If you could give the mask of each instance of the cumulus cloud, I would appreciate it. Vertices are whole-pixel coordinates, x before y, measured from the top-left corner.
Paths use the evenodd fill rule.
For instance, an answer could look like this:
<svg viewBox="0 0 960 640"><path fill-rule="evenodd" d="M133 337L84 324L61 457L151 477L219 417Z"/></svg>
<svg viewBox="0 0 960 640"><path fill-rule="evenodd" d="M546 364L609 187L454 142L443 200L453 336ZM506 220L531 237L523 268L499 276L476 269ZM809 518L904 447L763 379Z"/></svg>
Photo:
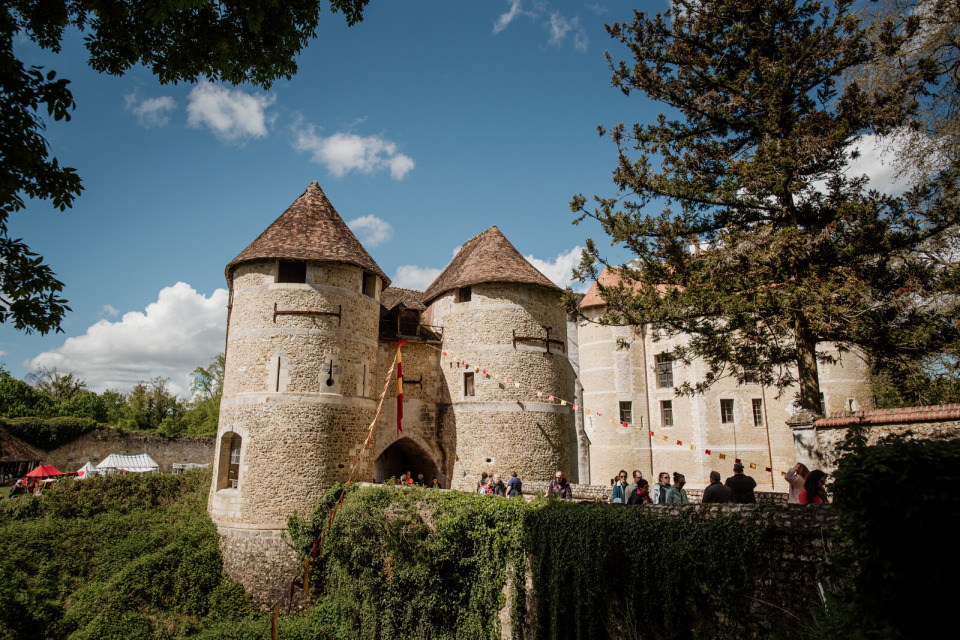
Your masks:
<svg viewBox="0 0 960 640"><path fill-rule="evenodd" d="M859 157L852 161L847 169L847 176L856 176L865 175L869 178L870 187L889 194L901 193L909 185L905 179L895 179L896 168L893 164L900 141L897 137L882 139L871 134L863 136L851 148L859 151Z"/></svg>
<svg viewBox="0 0 960 640"><path fill-rule="evenodd" d="M156 128L168 125L170 121L169 114L177 108L176 100L169 96L162 96L150 98L144 98L138 90L125 96L125 106L126 110L136 116L138 123L145 128Z"/></svg>
<svg viewBox="0 0 960 640"><path fill-rule="evenodd" d="M346 222L348 226L358 237L361 243L367 247L374 247L384 243L392 238L393 230L392 226L386 221L372 215L365 215Z"/></svg>
<svg viewBox="0 0 960 640"><path fill-rule="evenodd" d="M312 124L297 128L294 148L311 153L313 162L324 165L335 177L342 177L352 171L368 174L387 169L393 179L400 180L416 166L413 159L399 152L396 144L379 136L369 136L365 137L350 133L339 132L327 137L320 135Z"/></svg>
<svg viewBox="0 0 960 640"><path fill-rule="evenodd" d="M205 366L215 355L223 350L228 296L226 289L217 289L209 296L204 296L184 282L160 290L157 301L147 306L144 312L134 311L125 313L119 321L113 322L102 319L89 327L84 335L67 338L61 347L40 354L24 365L34 370L44 367L72 372L84 379L92 390L99 391L109 388L128 390L139 380L161 376L171 378L170 390L182 396L188 395L191 371L198 366Z"/></svg>
<svg viewBox="0 0 960 640"><path fill-rule="evenodd" d="M554 283L561 287L571 286L576 291L585 292L589 287L589 283L574 282L571 273L573 268L580 263L583 247L577 246L566 252L562 252L551 260L542 260L530 255L524 256L529 262Z"/></svg>
<svg viewBox="0 0 960 640"><path fill-rule="evenodd" d="M413 265L401 265L397 269L394 275L391 279L391 286L393 286L423 291L435 280L442 270L428 267L421 267Z"/></svg>
<svg viewBox="0 0 960 640"><path fill-rule="evenodd" d="M268 134L268 126L273 118L267 112L267 108L275 102L275 96L249 93L239 89L231 90L211 82L202 82L191 90L188 97L188 125L195 128L206 127L210 129L223 141L242 143L251 138L262 138Z"/></svg>

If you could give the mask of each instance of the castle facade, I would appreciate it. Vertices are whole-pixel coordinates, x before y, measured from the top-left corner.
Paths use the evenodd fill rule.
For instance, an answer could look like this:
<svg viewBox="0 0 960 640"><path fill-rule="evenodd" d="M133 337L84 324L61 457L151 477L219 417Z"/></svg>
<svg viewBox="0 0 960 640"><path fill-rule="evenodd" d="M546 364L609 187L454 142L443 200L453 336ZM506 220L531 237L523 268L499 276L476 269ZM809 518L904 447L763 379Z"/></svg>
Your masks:
<svg viewBox="0 0 960 640"><path fill-rule="evenodd" d="M346 479L359 455L355 481L380 481L408 470L438 479L443 487L472 491L482 471L517 474L525 480L547 480L560 469L575 483L607 484L619 469L641 469L648 478L658 471L682 471L692 486L702 486L717 461L698 454L708 447L763 464L747 472L776 489L786 490L780 475L764 467L789 469L795 458L792 434L785 424L793 395L724 381L698 398L674 398L673 387L702 373L700 364L685 368L662 357L672 342L658 342L646 328L604 326L589 322L578 327L561 306L561 289L527 262L495 226L469 240L425 292L393 287L314 181L292 205L226 267L229 300L224 387L208 509L221 535L226 569L254 593L270 594L266 574L254 567L291 565L293 558L280 539L289 513L308 514L327 486ZM867 365L848 355L840 364L820 367L827 411L871 407ZM397 433L396 380L388 376L400 339L403 345L403 432ZM604 308L594 286L579 305L587 319L599 318ZM375 424L368 450L360 455L371 424ZM697 451L673 444L674 439L698 446Z"/></svg>

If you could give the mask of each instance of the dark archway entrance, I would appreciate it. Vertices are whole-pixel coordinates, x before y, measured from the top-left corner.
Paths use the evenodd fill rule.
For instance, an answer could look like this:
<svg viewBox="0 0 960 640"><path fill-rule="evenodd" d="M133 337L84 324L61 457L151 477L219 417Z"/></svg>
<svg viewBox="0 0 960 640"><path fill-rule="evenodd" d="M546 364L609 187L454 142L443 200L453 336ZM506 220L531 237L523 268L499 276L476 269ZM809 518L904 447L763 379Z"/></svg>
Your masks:
<svg viewBox="0 0 960 640"><path fill-rule="evenodd" d="M440 472L437 465L431 458L419 445L409 438L402 438L386 448L375 461L374 470L374 480L379 483L390 477L398 477L406 471L411 471L415 479L419 473L423 474L425 483L429 484L433 477L438 477L442 487L446 487L445 479Z"/></svg>

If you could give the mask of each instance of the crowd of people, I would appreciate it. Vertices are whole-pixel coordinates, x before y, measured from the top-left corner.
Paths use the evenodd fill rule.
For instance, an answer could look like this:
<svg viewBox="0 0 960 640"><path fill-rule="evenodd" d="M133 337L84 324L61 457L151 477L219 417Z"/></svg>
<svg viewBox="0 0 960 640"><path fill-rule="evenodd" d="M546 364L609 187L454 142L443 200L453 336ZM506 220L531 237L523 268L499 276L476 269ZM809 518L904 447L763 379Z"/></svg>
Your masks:
<svg viewBox="0 0 960 640"><path fill-rule="evenodd" d="M406 471L399 476L394 482L398 485L407 485L434 488L442 488L437 477L435 475L429 484L426 483L423 473L417 473L416 479L411 471Z"/></svg>

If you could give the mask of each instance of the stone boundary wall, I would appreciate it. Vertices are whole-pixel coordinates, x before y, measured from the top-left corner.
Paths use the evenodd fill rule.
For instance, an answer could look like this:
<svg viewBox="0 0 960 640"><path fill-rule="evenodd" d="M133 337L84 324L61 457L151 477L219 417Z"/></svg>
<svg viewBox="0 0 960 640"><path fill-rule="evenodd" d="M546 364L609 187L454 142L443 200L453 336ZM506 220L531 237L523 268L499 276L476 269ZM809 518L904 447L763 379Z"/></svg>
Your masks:
<svg viewBox="0 0 960 640"><path fill-rule="evenodd" d="M849 429L858 426L865 429L868 443L873 444L883 437L901 433L911 439L943 439L960 437L960 404L862 411L818 419L799 419L787 422L793 431L797 460L804 463L811 469L820 468L829 474L836 470L840 447L845 440Z"/></svg>
<svg viewBox="0 0 960 640"><path fill-rule="evenodd" d="M187 437L171 440L156 436L122 434L101 430L95 430L43 455L43 464L52 464L64 472L76 471L88 461L95 465L111 454L132 455L147 453L159 464L162 472L168 473L172 472L172 465L182 463L208 464L213 462L214 450L214 441L198 437Z"/></svg>
<svg viewBox="0 0 960 640"><path fill-rule="evenodd" d="M598 485L570 484L574 500L595 500L601 496L609 497L611 488L609 485ZM755 495L759 503L780 504L787 504L788 494L779 492L754 491ZM524 481L522 487L523 495L529 498L542 494L549 487L549 482ZM692 504L699 504L704 490L685 487L689 499Z"/></svg>

